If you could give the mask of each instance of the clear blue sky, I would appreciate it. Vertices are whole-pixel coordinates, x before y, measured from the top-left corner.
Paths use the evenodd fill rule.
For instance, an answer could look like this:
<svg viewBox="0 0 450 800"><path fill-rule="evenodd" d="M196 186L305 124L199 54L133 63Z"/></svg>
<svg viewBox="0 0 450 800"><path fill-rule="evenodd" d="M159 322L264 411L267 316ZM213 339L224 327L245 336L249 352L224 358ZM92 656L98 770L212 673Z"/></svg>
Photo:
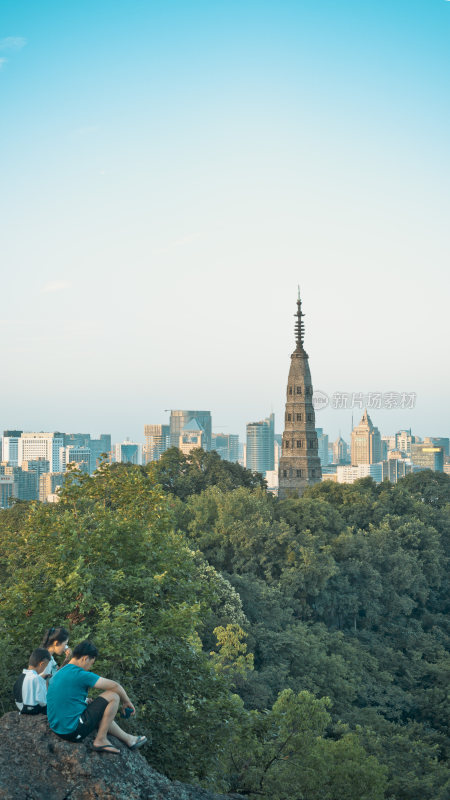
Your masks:
<svg viewBox="0 0 450 800"><path fill-rule="evenodd" d="M413 411L371 413L384 434L409 425L420 435L448 435L448 361L450 69L450 2L443 0L324 0L137 2L59 2L4 0L0 12L0 146L1 168L0 229L1 294L0 329L2 336L0 426L102 432L142 439L144 423L166 421L166 408L211 408L214 428L243 434L246 422L264 417L274 409L280 431L293 328L297 283L301 285L306 321L306 344L315 387L325 392L415 391L418 403ZM326 409L315 420L334 438L340 429L348 437L350 415Z"/></svg>

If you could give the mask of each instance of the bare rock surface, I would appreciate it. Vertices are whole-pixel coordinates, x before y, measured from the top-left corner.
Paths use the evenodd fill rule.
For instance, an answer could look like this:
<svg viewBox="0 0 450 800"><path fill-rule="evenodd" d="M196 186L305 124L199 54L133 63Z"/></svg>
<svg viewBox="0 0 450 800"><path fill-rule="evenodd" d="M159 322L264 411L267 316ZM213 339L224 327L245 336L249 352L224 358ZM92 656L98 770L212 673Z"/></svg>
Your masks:
<svg viewBox="0 0 450 800"><path fill-rule="evenodd" d="M101 754L92 751L93 734L83 742L78 744L64 741L50 731L46 717L21 716L16 712L9 712L0 719L0 800L225 800L225 796L212 793L199 787L171 781L154 770L139 751L132 751L112 737L111 741L121 750L119 755Z"/></svg>

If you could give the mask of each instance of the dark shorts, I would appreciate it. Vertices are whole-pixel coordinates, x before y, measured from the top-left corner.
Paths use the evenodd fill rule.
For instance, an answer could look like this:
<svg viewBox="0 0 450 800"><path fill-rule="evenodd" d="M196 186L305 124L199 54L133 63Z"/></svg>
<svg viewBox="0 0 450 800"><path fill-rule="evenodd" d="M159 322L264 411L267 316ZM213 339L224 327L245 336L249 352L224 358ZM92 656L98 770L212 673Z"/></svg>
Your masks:
<svg viewBox="0 0 450 800"><path fill-rule="evenodd" d="M22 715L32 715L47 714L47 707L38 705L34 706L24 705L23 706L19 713Z"/></svg>
<svg viewBox="0 0 450 800"><path fill-rule="evenodd" d="M85 707L86 708L80 717L77 728L72 732L68 734L57 734L60 738L74 742L81 741L94 730L97 729L108 703L106 699L102 697L98 697Z"/></svg>

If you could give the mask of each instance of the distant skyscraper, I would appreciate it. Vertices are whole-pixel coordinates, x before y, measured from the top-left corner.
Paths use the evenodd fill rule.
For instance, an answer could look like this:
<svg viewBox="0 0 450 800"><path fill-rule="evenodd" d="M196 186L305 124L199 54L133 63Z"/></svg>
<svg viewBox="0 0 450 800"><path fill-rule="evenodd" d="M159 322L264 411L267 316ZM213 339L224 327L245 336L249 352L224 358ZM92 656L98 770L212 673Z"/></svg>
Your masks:
<svg viewBox="0 0 450 800"><path fill-rule="evenodd" d="M107 458L109 458L111 454L111 434L100 434L98 438L93 437L89 437L89 439L84 446L88 446L91 454L90 459L90 473L92 474L98 467L102 460L102 455L106 454Z"/></svg>
<svg viewBox="0 0 450 800"><path fill-rule="evenodd" d="M210 411L194 410L172 410L170 417L170 434L172 447L179 447L179 439L181 432L191 420L196 419L204 432L202 448L207 451L211 450L212 438L212 424Z"/></svg>
<svg viewBox="0 0 450 800"><path fill-rule="evenodd" d="M47 502L48 497L54 494L57 488L63 486L65 478L64 473L60 472L53 473L45 473L40 476L39 481L39 498L40 502Z"/></svg>
<svg viewBox="0 0 450 800"><path fill-rule="evenodd" d="M181 431L179 436L178 447L186 456L188 454L193 450L201 448L205 450L205 433L202 427L196 418L189 420Z"/></svg>
<svg viewBox="0 0 450 800"><path fill-rule="evenodd" d="M159 460L161 456L170 445L170 426L168 425L156 424L144 425L144 430L145 442L143 450L143 455L144 463Z"/></svg>
<svg viewBox="0 0 450 800"><path fill-rule="evenodd" d="M411 444L411 459L415 467L419 467L423 469L430 469L439 472L444 472L444 450L442 446L437 446L430 442L425 442L419 444L415 443Z"/></svg>
<svg viewBox="0 0 450 800"><path fill-rule="evenodd" d="M74 445L64 447L60 448L59 461L61 471L66 471L69 464L75 464L77 468L86 474L90 474L91 452L89 447Z"/></svg>
<svg viewBox="0 0 450 800"><path fill-rule="evenodd" d="M344 439L340 435L337 440L333 444L333 464L343 465L348 463L348 446Z"/></svg>
<svg viewBox="0 0 450 800"><path fill-rule="evenodd" d="M405 456L409 456L411 452L411 444L415 441L415 437L411 433L411 429L407 430L401 430L395 434L395 446L388 449L393 449L398 450Z"/></svg>
<svg viewBox="0 0 450 800"><path fill-rule="evenodd" d="M50 472L59 471L59 452L64 443L64 434L53 432L22 432L17 442L17 466L21 466L22 461L32 461L43 458L50 462ZM7 458L11 465L14 465L10 458Z"/></svg>
<svg viewBox="0 0 450 800"><path fill-rule="evenodd" d="M16 466L7 465L5 461L0 466L0 473L4 476L10 476L13 482L12 491L12 496L20 500L27 501L37 500L38 496L38 486L37 473L34 471L28 471Z"/></svg>
<svg viewBox="0 0 450 800"><path fill-rule="evenodd" d="M291 356L291 364L289 372L286 398L285 427L283 437L282 454L279 465L279 497L300 496L307 485L320 482L322 477L320 461L318 454L318 442L315 427L315 415L312 402L313 390L307 354L303 346L304 328L302 317L300 294L298 294L295 331L296 335L296 347Z"/></svg>
<svg viewBox="0 0 450 800"><path fill-rule="evenodd" d="M111 434L100 434L98 438L92 438L90 434L76 433L70 434L64 434L64 447L71 446L88 447L90 451L89 472L91 474L98 468L102 455L105 454L109 460L111 452Z"/></svg>
<svg viewBox="0 0 450 800"><path fill-rule="evenodd" d="M381 462L381 438L378 428L374 426L366 409L360 422L352 431L351 440L351 461L352 465L373 464Z"/></svg>
<svg viewBox="0 0 450 800"><path fill-rule="evenodd" d="M64 442L64 446L74 446L78 447L89 446L88 444L90 441L90 434L82 433L64 433L63 436Z"/></svg>
<svg viewBox="0 0 450 800"><path fill-rule="evenodd" d="M2 443L2 461L8 462L10 466L18 466L18 447L19 447L18 443L23 431L15 430L5 430L3 434Z"/></svg>
<svg viewBox="0 0 450 800"><path fill-rule="evenodd" d="M390 451L397 449L396 440L396 434L394 435L385 435L381 436L381 448L382 460L386 460Z"/></svg>
<svg viewBox="0 0 450 800"><path fill-rule="evenodd" d="M395 483L401 478L413 471L413 466L411 460L400 457L398 458L391 458L382 461L382 478L383 480L387 478L390 482Z"/></svg>
<svg viewBox="0 0 450 800"><path fill-rule="evenodd" d="M48 460L43 458L39 458L39 459L27 461L22 461L21 467L23 471L32 472L36 473L37 483L37 487L38 489L40 475L49 472L50 468L50 464Z"/></svg>
<svg viewBox="0 0 450 800"><path fill-rule="evenodd" d="M231 434L216 434L212 433L212 450L215 450L219 454L221 458L228 461L237 462L239 459L239 436Z"/></svg>
<svg viewBox="0 0 450 800"><path fill-rule="evenodd" d="M142 465L142 444L128 441L114 445L114 457L116 462L129 463L137 465Z"/></svg>
<svg viewBox="0 0 450 800"><path fill-rule="evenodd" d="M318 454L320 461L322 467L327 466L329 458L328 449L328 435L324 434L322 428L316 428L316 431L318 443Z"/></svg>
<svg viewBox="0 0 450 800"><path fill-rule="evenodd" d="M363 463L358 465L350 465L338 466L336 471L338 483L352 483L362 478L368 477L372 477L375 482L381 482L383 478L383 467L381 463L373 464Z"/></svg>
<svg viewBox="0 0 450 800"><path fill-rule="evenodd" d="M261 421L247 424L246 429L246 463L247 469L257 472L263 473L274 469L274 435L275 415L272 413L269 417Z"/></svg>
<svg viewBox="0 0 450 800"><path fill-rule="evenodd" d="M10 503L10 498L14 496L13 494L14 488L14 478L12 474L2 474L0 471L0 508L7 508Z"/></svg>
<svg viewBox="0 0 450 800"><path fill-rule="evenodd" d="M432 436L432 437L424 437L424 443L431 443L437 447L442 447L444 452L444 456L449 457L450 453L450 441L448 437L437 437Z"/></svg>

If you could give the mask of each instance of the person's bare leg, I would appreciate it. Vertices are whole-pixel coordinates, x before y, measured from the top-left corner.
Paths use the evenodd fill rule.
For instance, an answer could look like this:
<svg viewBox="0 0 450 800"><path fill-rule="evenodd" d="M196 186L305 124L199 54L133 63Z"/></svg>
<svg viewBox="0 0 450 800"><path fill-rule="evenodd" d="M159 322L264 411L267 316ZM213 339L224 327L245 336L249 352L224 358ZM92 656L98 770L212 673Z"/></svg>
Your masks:
<svg viewBox="0 0 450 800"><path fill-rule="evenodd" d="M122 729L119 726L116 722L112 721L108 729L108 733L109 733L125 743L129 748L136 742L139 737L127 733Z"/></svg>
<svg viewBox="0 0 450 800"><path fill-rule="evenodd" d="M108 703L101 720L93 744L97 747L102 747L107 746L114 747L108 739L107 735L113 722L119 706L120 699L117 693L110 691L106 691L101 695Z"/></svg>

